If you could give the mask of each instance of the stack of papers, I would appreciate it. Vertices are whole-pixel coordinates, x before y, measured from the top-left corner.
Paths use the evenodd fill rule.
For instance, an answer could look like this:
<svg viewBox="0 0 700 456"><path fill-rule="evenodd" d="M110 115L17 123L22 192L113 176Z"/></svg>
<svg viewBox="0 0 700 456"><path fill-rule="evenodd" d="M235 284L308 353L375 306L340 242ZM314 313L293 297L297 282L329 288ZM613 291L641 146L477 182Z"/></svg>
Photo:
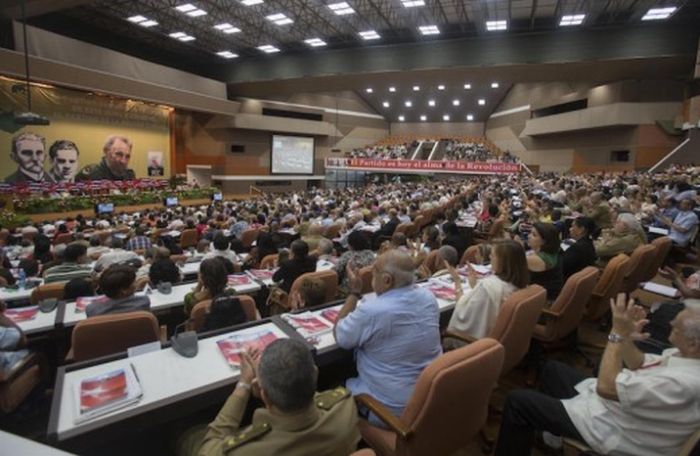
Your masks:
<svg viewBox="0 0 700 456"><path fill-rule="evenodd" d="M268 280L272 280L272 276L273 276L276 270L254 269L246 271L249 276L254 279L262 281Z"/></svg>
<svg viewBox="0 0 700 456"><path fill-rule="evenodd" d="M78 402L75 424L78 424L96 417L137 402L143 395L142 389L135 372L133 365L129 367L122 368L96 376L86 378L75 384L75 396Z"/></svg>
<svg viewBox="0 0 700 456"><path fill-rule="evenodd" d="M239 286L252 285L253 283L251 278L246 274L236 274L228 276L228 285L234 287Z"/></svg>
<svg viewBox="0 0 700 456"><path fill-rule="evenodd" d="M261 329L256 331L243 334L233 334L223 339L217 341L217 345L230 367L238 368L241 363L241 353L246 351L250 348L256 348L262 352L266 346L278 338L273 331L266 329Z"/></svg>
<svg viewBox="0 0 700 456"><path fill-rule="evenodd" d="M80 297L76 299L76 307L75 311L79 313L84 312L86 308L89 304L96 303L104 302L109 301L107 297L103 295L91 297Z"/></svg>
<svg viewBox="0 0 700 456"><path fill-rule="evenodd" d="M297 314L284 314L280 317L293 327L294 327L301 336L305 338L313 337L332 331L333 327L333 323L327 320L320 315L308 311Z"/></svg>
<svg viewBox="0 0 700 456"><path fill-rule="evenodd" d="M671 287L652 282L648 282L644 284L643 289L650 292L665 296L672 298L679 298L681 295L678 289Z"/></svg>
<svg viewBox="0 0 700 456"><path fill-rule="evenodd" d="M33 320L36 316L38 314L39 308L38 306L29 306L27 307L11 309L6 309L4 313L5 316L15 323L18 323Z"/></svg>

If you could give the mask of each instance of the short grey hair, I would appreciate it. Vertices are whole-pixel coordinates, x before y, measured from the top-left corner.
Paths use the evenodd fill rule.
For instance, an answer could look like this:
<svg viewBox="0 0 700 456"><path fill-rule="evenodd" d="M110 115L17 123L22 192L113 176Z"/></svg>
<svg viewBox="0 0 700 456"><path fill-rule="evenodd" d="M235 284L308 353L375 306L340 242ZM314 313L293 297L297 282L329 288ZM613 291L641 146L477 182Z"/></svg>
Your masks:
<svg viewBox="0 0 700 456"><path fill-rule="evenodd" d="M116 141L122 141L128 145L130 152L133 147L132 141L128 138L124 136L120 135L111 135L107 137L107 138L103 147L103 153L107 153L111 148Z"/></svg>
<svg viewBox="0 0 700 456"><path fill-rule="evenodd" d="M685 337L696 340L700 341L700 310L696 307L692 307L686 306L687 314L683 322L682 329Z"/></svg>
<svg viewBox="0 0 700 456"><path fill-rule="evenodd" d="M642 232L643 230L639 222L632 213L622 213L618 215L617 220L623 223L631 230L637 232Z"/></svg>
<svg viewBox="0 0 700 456"><path fill-rule="evenodd" d="M258 367L258 380L267 397L272 404L281 411L287 413L297 412L305 409L312 403L317 384L317 372L311 352L303 342L289 338L274 340L263 352Z"/></svg>
<svg viewBox="0 0 700 456"><path fill-rule="evenodd" d="M446 261L450 266L456 266L458 262L458 253L456 249L452 246L448 245L444 245L439 248L438 252L438 256Z"/></svg>
<svg viewBox="0 0 700 456"><path fill-rule="evenodd" d="M44 137L38 134L31 132L24 132L18 134L12 138L12 153L16 154L19 152L18 145L19 141L40 141L45 149L46 141Z"/></svg>
<svg viewBox="0 0 700 456"><path fill-rule="evenodd" d="M317 250L322 254L331 254L333 251L334 246L332 241L326 238L323 238L318 241Z"/></svg>

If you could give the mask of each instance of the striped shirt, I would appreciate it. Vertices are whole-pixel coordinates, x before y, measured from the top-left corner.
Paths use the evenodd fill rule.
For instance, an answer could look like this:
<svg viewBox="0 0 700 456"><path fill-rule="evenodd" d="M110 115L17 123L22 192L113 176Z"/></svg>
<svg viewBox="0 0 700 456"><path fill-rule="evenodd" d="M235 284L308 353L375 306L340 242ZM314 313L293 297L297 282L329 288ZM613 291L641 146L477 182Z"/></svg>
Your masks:
<svg viewBox="0 0 700 456"><path fill-rule="evenodd" d="M44 283L65 282L78 278L90 278L92 269L88 265L84 265L76 263L67 262L47 269L44 274Z"/></svg>

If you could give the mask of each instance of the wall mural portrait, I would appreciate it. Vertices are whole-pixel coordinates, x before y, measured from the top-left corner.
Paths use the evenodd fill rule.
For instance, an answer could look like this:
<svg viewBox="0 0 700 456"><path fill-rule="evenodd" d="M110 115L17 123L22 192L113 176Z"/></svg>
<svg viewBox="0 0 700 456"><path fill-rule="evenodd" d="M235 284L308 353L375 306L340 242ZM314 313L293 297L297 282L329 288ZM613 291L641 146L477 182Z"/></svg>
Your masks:
<svg viewBox="0 0 700 456"><path fill-rule="evenodd" d="M111 135L107 139L103 147L103 157L99 164L93 165L89 165L83 168L77 177L77 180L99 180L103 179L114 180L130 180L135 178L135 173L129 166L133 144L127 137L118 135Z"/></svg>
<svg viewBox="0 0 700 456"><path fill-rule="evenodd" d="M58 183L63 182L74 182L78 169L79 150L77 146L73 141L62 139L54 142L49 149L49 159L50 167L48 174L53 181Z"/></svg>
<svg viewBox="0 0 700 456"><path fill-rule="evenodd" d="M44 163L46 158L45 149L45 137L31 132L25 132L17 135L12 138L10 157L18 166L16 171L4 178L6 183L14 184L40 182L53 182L52 178L44 171Z"/></svg>

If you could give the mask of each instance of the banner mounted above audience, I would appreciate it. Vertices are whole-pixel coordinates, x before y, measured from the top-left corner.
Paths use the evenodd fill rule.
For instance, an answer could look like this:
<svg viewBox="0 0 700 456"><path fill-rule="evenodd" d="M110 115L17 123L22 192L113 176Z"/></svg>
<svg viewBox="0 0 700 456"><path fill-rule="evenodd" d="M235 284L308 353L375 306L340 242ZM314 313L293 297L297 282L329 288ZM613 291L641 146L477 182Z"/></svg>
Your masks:
<svg viewBox="0 0 700 456"><path fill-rule="evenodd" d="M463 174L509 174L521 172L521 165L517 163L491 162L440 161L423 160L379 159L327 157L324 165L328 169L341 169L371 171L391 173L440 173Z"/></svg>
<svg viewBox="0 0 700 456"><path fill-rule="evenodd" d="M0 76L0 181L11 184L52 183L67 183L83 180L124 180L152 176L169 176L169 164L167 160L170 150L168 118L171 108L90 93L38 84L32 84L32 110L50 119L50 126L19 126L14 121L14 114L26 111L26 87L23 82Z"/></svg>

